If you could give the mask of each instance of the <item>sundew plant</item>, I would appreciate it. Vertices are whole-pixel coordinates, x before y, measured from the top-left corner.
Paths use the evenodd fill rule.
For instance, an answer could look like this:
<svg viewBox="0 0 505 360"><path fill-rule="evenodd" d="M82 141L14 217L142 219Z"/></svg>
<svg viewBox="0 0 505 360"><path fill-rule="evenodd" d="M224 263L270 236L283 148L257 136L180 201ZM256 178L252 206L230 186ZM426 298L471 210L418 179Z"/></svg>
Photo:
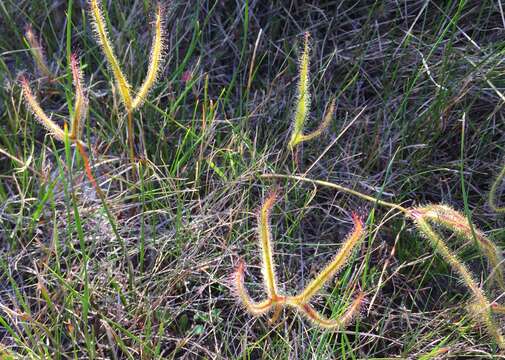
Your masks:
<svg viewBox="0 0 505 360"><path fill-rule="evenodd" d="M493 359L505 356L505 165L504 7L501 1L312 2L278 1L84 0L80 1L0 0L0 343L0 359L115 359L301 359Z"/></svg>
<svg viewBox="0 0 505 360"><path fill-rule="evenodd" d="M122 70L113 48L113 44L108 33L102 7L99 0L89 0L90 4L90 13L97 41L101 47L115 79L118 90L127 113L128 121L128 140L130 151L130 156L133 162L135 154L133 112L143 104L160 74L161 65L164 52L164 36L163 9L161 3L157 3L154 25L154 35L152 41L148 69L144 81L138 90L133 90Z"/></svg>
<svg viewBox="0 0 505 360"><path fill-rule="evenodd" d="M337 319L327 319L312 307L309 302L321 289L346 263L353 253L354 249L361 243L365 235L364 225L359 215L353 214L354 229L347 237L336 254L334 258L297 295L291 296L282 294L278 292L273 253L272 236L270 226L270 212L276 200L276 193L272 192L265 200L258 215L258 235L262 258L261 265L264 283L264 289L267 295L266 299L259 302L253 301L244 286L245 263L240 259L234 275L234 283L236 294L245 309L253 315L258 316L273 310L273 314L270 323L276 323L283 307L291 307L297 310L317 326L329 329L338 329L347 325L359 312L360 307L364 299L364 293L360 292L342 316Z"/></svg>

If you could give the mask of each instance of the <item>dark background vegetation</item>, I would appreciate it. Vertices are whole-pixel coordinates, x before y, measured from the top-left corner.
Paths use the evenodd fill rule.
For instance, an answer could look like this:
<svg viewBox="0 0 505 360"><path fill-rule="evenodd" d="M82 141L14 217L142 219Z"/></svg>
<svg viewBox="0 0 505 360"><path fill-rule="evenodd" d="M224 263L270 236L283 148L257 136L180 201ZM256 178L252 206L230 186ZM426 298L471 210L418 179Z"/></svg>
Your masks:
<svg viewBox="0 0 505 360"><path fill-rule="evenodd" d="M303 173L310 178L332 181L404 206L443 202L466 212L476 224L501 246L505 245L504 217L492 213L486 202L489 186L503 164L505 131L504 102L505 5L497 1L166 1L166 57L161 78L143 108L135 114L138 151L143 158L140 178L132 177L127 152L125 114L102 53L93 36L86 1L56 1L5 0L0 3L0 211L0 351L5 357L43 359L96 358L211 358L278 359L488 357L496 355L497 347L463 310L469 296L450 269L412 229L412 225L393 213L332 190L285 182L264 181L257 177L263 172ZM314 304L328 315L337 316L359 287L367 292L367 302L355 324L334 334L319 330L289 310L275 327L246 313L233 297L229 277L239 256L250 264L246 282L255 298L262 296L255 214L265 194L276 185L283 195L274 209L272 223L281 290L293 294L332 257L351 225L350 212L371 213L368 238L355 256ZM70 52L77 52L83 65L91 107L84 131L95 173L117 225L118 239L99 199L85 177L79 156L51 139L23 105L18 75L26 74L44 109L61 125L73 97L68 62ZM116 52L131 83L141 84L147 68L154 4L148 0L103 1ZM300 146L296 162L287 148L297 81L297 61L305 31L311 32L312 116L307 127L315 128L331 96L338 95L335 119L324 136ZM29 23L41 37L51 70L59 76L54 84L43 80L34 65L23 32ZM458 252L483 283L488 275L484 261L468 246ZM500 302L500 293L489 290L490 299Z"/></svg>

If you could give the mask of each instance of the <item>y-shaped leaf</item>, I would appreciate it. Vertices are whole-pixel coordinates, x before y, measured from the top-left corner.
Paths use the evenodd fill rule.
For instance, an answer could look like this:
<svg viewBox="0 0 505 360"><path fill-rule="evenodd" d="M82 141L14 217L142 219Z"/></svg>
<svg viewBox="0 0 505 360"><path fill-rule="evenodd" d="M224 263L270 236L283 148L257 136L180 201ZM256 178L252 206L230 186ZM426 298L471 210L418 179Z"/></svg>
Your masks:
<svg viewBox="0 0 505 360"><path fill-rule="evenodd" d="M132 100L132 92L131 87L124 74L114 53L112 45L106 30L106 25L99 0L90 0L90 11L94 28L97 36L98 42L102 48L108 63L111 68L122 99L127 112L127 132L130 156L131 160L133 161L135 154L133 114L133 111L144 102L150 90L154 84L160 72L161 64L163 53L163 39L164 37L162 16L163 12L160 2L157 6L155 25L155 32L151 49L148 69L146 77L135 97Z"/></svg>
<svg viewBox="0 0 505 360"><path fill-rule="evenodd" d="M330 125L335 109L335 104L336 100L334 97L330 102L322 121L317 129L308 134L303 134L305 123L309 116L311 104L311 98L309 89L310 81L310 58L309 33L307 32L304 39L304 48L299 59L299 68L298 70L299 80L297 88L297 95L294 118L293 121L293 127L288 147L292 151L299 143L311 140L321 135L326 128Z"/></svg>
<svg viewBox="0 0 505 360"><path fill-rule="evenodd" d="M500 348L505 349L505 340L499 328L495 323L491 315L491 305L481 288L478 285L472 274L462 262L450 249L438 234L432 228L420 212L413 208L410 214L417 228L430 242L433 247L444 259L459 275L465 284L471 292L473 297L473 301L468 308L471 313L477 321L484 324L489 334L493 337Z"/></svg>
<svg viewBox="0 0 505 360"><path fill-rule="evenodd" d="M273 309L273 315L269 322L274 323L279 317L283 307L288 306L296 309L315 324L323 328L336 329L349 323L358 312L364 298L364 294L360 293L345 313L339 318L335 320L327 318L317 312L308 302L335 274L345 263L358 243L360 242L364 235L363 223L359 217L353 214L354 230L348 237L335 257L308 285L298 296L287 296L278 293L274 266L270 225L270 212L276 200L276 193L271 193L264 202L258 215L259 229L258 233L262 254L262 270L264 286L268 298L259 302L254 301L248 293L244 285L245 262L240 261L234 273L233 281L236 294L247 311L253 315L258 316L266 313Z"/></svg>
<svg viewBox="0 0 505 360"><path fill-rule="evenodd" d="M505 282L503 268L503 258L499 249L491 240L487 238L483 232L471 225L467 218L459 212L446 205L436 204L429 205L415 208L415 211L421 214L423 218L442 227L455 232L460 237L470 241L474 242L482 253L488 260L492 273L492 279L500 286L502 290L505 290Z"/></svg>
<svg viewBox="0 0 505 360"><path fill-rule="evenodd" d="M83 89L82 80L82 75L77 57L73 54L71 57L71 68L73 76L75 91L76 91L74 107L74 115L70 122L71 131L69 135L69 138L84 147L86 146L79 138L79 132L81 120L85 115L88 101ZM53 121L44 111L41 107L38 101L32 92L28 81L25 77L21 77L20 81L22 86L24 98L28 106L32 111L36 118L49 132L56 140L64 142L65 138L65 131Z"/></svg>

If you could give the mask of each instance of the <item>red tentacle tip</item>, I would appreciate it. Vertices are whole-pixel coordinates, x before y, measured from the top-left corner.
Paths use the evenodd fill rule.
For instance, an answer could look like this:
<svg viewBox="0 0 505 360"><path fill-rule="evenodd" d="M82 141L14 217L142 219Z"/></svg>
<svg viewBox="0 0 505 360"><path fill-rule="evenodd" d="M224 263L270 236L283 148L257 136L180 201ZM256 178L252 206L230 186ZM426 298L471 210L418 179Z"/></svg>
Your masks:
<svg viewBox="0 0 505 360"><path fill-rule="evenodd" d="M242 285L244 280L245 266L246 268L245 262L243 259L239 258L239 259L233 270L227 277L227 281L232 291L232 293L235 297L239 297L239 289Z"/></svg>
<svg viewBox="0 0 505 360"><path fill-rule="evenodd" d="M20 75L19 78L19 80L23 87L24 86L28 86L29 84L29 83L25 75Z"/></svg>
<svg viewBox="0 0 505 360"><path fill-rule="evenodd" d="M408 216L410 216L413 220L419 219L423 217L423 212L417 208L412 208L414 209L410 209L409 213L408 211Z"/></svg>
<svg viewBox="0 0 505 360"><path fill-rule="evenodd" d="M263 201L261 206L258 208L257 212L257 216L261 216L262 212L265 211L269 213L271 209L277 201L279 199L280 191L278 188L274 188L270 190L269 191Z"/></svg>
<svg viewBox="0 0 505 360"><path fill-rule="evenodd" d="M360 305L360 306L364 303L366 299L366 295L364 291L359 291L359 292L355 298L355 302L356 300Z"/></svg>
<svg viewBox="0 0 505 360"><path fill-rule="evenodd" d="M357 295L355 297L353 301L353 302L356 306L357 313L354 315L356 318L364 316L366 311L365 310L364 306L367 300L366 295L364 291L359 291Z"/></svg>
<svg viewBox="0 0 505 360"><path fill-rule="evenodd" d="M79 63L79 59L77 53L73 52L70 57L71 67L72 72L74 79L74 81L77 81L80 75L79 70L80 65Z"/></svg>
<svg viewBox="0 0 505 360"><path fill-rule="evenodd" d="M281 190L279 187L275 187L268 191L266 198L265 199L265 203L268 202L272 204L273 204L278 200L280 196L282 191Z"/></svg>
<svg viewBox="0 0 505 360"><path fill-rule="evenodd" d="M352 219L355 226L358 227L362 227L363 225L363 216L357 212L353 211L351 214Z"/></svg>
<svg viewBox="0 0 505 360"><path fill-rule="evenodd" d="M235 267L235 273L239 274L243 274L245 270L245 261L241 258L239 258L239 259L236 266Z"/></svg>

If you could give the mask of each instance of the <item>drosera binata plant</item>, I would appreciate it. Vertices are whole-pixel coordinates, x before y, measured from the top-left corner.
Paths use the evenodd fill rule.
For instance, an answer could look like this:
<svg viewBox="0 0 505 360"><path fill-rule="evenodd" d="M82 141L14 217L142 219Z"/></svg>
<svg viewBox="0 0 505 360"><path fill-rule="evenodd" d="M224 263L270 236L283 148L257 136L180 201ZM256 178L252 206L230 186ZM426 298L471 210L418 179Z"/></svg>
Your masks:
<svg viewBox="0 0 505 360"><path fill-rule="evenodd" d="M405 217L413 221L416 229L427 239L435 251L439 253L442 257L460 277L464 284L470 291L472 297L466 308L474 320L484 326L487 332L501 349L505 351L505 339L499 327L492 317L493 313L500 314L505 313L505 307L490 302L473 274L450 248L444 239L437 233L436 228L441 228L452 231L458 236L467 240L475 240L478 248L487 259L492 270L490 278L496 281L503 291L505 287L503 282L502 259L501 252L496 245L472 224L468 220L464 215L445 205L433 204L425 206L406 208L400 205L384 201L337 184L325 181L307 178L303 176L276 174L264 174L260 177L267 179L284 179L305 182L318 186L328 187L353 195L370 202L397 210L403 213Z"/></svg>
<svg viewBox="0 0 505 360"><path fill-rule="evenodd" d="M57 124L45 113L36 97L31 90L29 82L26 77L22 76L20 80L23 91L23 96L27 105L30 109L36 118L49 132L53 138L61 142L65 142L67 135L69 140L75 144L83 159L86 175L96 190L99 191L98 185L92 174L86 150L86 144L80 139L82 130L82 125L83 121L86 116L88 107L88 99L83 87L83 77L80 65L76 55L73 53L70 59L70 63L73 80L73 84L75 91L75 96L73 108L73 113L70 119L70 132L66 132L67 124L65 122L64 130Z"/></svg>
<svg viewBox="0 0 505 360"><path fill-rule="evenodd" d="M146 77L143 82L138 91L133 91L131 86L123 72L113 49L112 43L106 29L106 25L100 0L89 0L91 17L97 40L103 52L115 79L118 90L127 113L127 126L129 149L131 161L135 160L134 135L133 112L142 105L159 76L164 52L164 37L163 8L160 2L157 3L156 16L154 23L154 34L151 47L148 69Z"/></svg>
<svg viewBox="0 0 505 360"><path fill-rule="evenodd" d="M75 91L74 110L73 115L70 120L70 131L68 135L70 140L83 146L86 146L80 139L80 133L82 121L86 114L87 110L88 100L85 94L82 82L82 74L77 56L74 53L71 57L71 69ZM58 125L44 112L32 91L26 77L22 76L20 79L23 91L24 99L36 118L49 132L56 140L63 142L65 141L65 131Z"/></svg>
<svg viewBox="0 0 505 360"><path fill-rule="evenodd" d="M264 201L258 215L258 234L262 256L261 264L263 279L263 284L267 297L259 302L253 301L244 285L245 262L240 260L233 275L233 284L237 296L247 311L253 315L258 316L273 310L273 314L269 323L277 322L283 307L291 307L297 310L318 327L336 330L349 324L358 313L364 299L364 293L360 292L340 318L336 319L329 319L319 313L309 302L321 289L345 264L357 246L363 240L365 233L363 221L358 215L353 214L354 229L347 237L340 249L334 258L298 295L292 296L281 294L278 290L273 257L272 236L270 226L270 212L277 199L276 193L272 192Z"/></svg>
<svg viewBox="0 0 505 360"><path fill-rule="evenodd" d="M288 148L293 151L297 145L305 141L308 141L319 137L330 124L335 110L335 106L336 98L332 99L327 107L324 117L318 128L309 134L303 134L305 124L310 114L311 101L311 97L309 88L310 84L310 33L306 31L304 38L304 48L299 59L299 67L298 71L299 79L297 89L296 101L291 136L288 144Z"/></svg>
<svg viewBox="0 0 505 360"><path fill-rule="evenodd" d="M53 138L66 144L70 142L74 143L83 160L86 175L99 197L109 220L116 238L122 246L126 258L126 249L125 244L119 233L113 216L106 203L106 196L99 186L95 178L92 173L89 158L85 149L86 145L81 139L82 128L83 122L88 110L88 100L83 83L83 76L77 55L72 54L70 58L70 63L75 93L75 97L73 107L73 114L70 118L70 133L66 121L63 129L50 118L44 111L32 91L29 83L25 76L21 76L20 80L23 92L23 96L27 105L33 113L38 121L47 129ZM131 262L128 259L129 271L131 277L132 271Z"/></svg>

